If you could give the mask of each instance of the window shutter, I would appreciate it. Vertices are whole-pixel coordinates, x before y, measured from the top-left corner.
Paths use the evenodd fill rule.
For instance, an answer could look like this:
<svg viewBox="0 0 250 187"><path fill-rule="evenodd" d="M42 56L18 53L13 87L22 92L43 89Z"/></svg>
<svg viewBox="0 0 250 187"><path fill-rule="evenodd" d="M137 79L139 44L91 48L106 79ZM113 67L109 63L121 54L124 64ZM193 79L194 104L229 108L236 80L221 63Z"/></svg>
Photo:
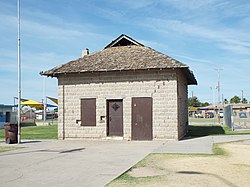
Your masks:
<svg viewBox="0 0 250 187"><path fill-rule="evenodd" d="M81 99L81 126L96 126L96 99L94 98L90 98L92 99Z"/></svg>

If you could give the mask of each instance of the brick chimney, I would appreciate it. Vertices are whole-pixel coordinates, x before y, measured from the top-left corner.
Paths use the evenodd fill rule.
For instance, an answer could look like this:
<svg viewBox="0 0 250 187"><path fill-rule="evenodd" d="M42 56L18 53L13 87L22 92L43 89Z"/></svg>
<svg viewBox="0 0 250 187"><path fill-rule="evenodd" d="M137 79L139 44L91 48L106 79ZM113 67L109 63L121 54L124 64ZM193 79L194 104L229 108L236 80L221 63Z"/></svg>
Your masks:
<svg viewBox="0 0 250 187"><path fill-rule="evenodd" d="M82 51L82 57L87 56L85 55L89 55L89 49L87 47L86 49Z"/></svg>

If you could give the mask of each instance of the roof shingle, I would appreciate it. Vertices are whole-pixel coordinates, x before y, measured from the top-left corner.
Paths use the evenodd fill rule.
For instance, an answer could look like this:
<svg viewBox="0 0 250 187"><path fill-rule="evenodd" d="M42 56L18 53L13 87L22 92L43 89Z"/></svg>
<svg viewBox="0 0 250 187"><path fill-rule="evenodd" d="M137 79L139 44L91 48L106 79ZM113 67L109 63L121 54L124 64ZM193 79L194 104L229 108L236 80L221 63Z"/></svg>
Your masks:
<svg viewBox="0 0 250 187"><path fill-rule="evenodd" d="M189 84L198 84L192 72L190 71L188 66L168 56L148 47L143 46L139 45L130 45L128 46L123 46L109 47L95 53L84 56L83 57L69 62L65 64L44 72L41 72L41 75L56 77L60 74L69 73L99 72L106 71L114 71L137 70L162 69L172 69L179 68L183 69L186 76Z"/></svg>

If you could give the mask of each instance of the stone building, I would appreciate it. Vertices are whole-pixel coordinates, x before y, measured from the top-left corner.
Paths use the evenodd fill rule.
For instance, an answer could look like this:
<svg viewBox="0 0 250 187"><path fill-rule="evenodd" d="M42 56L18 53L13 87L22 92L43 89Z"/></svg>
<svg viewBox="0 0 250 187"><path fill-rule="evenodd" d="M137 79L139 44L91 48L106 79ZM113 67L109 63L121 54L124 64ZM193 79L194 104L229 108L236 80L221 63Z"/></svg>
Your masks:
<svg viewBox="0 0 250 187"><path fill-rule="evenodd" d="M58 78L59 119L58 126L58 139L89 138L95 138L105 139L114 137L119 139L134 140L181 139L187 131L188 123L188 85L196 85L197 81L188 66L174 59L146 46L123 34L109 44L102 50L89 54L87 48L83 53L82 57L47 71L41 73L41 75L49 76Z"/></svg>

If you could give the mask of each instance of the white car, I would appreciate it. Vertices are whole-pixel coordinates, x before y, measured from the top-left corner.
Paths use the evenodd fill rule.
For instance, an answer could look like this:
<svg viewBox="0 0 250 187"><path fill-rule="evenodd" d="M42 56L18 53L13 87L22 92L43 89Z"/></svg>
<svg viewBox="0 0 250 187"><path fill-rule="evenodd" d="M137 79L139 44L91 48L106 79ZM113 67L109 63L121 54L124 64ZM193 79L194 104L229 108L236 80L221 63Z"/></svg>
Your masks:
<svg viewBox="0 0 250 187"><path fill-rule="evenodd" d="M194 116L196 118L203 118L203 116L199 113L195 113Z"/></svg>

